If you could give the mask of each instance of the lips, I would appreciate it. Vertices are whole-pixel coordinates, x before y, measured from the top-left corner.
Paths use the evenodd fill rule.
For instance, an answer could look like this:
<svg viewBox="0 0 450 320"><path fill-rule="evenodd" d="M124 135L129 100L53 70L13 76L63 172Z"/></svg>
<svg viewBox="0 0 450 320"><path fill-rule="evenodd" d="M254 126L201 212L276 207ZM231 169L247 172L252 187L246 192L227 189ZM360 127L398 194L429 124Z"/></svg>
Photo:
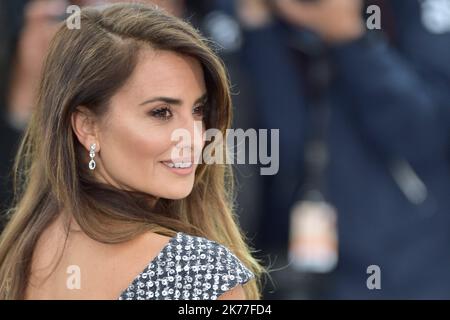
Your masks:
<svg viewBox="0 0 450 320"><path fill-rule="evenodd" d="M179 159L173 159L162 161L162 163L171 168L187 168L192 167L193 161L191 158L181 158Z"/></svg>
<svg viewBox="0 0 450 320"><path fill-rule="evenodd" d="M171 168L188 168L192 167L192 162L163 162L165 165Z"/></svg>
<svg viewBox="0 0 450 320"><path fill-rule="evenodd" d="M181 175L186 175L190 174L193 170L193 163L192 159L178 159L174 160L170 160L162 161L160 162L168 169L172 172Z"/></svg>

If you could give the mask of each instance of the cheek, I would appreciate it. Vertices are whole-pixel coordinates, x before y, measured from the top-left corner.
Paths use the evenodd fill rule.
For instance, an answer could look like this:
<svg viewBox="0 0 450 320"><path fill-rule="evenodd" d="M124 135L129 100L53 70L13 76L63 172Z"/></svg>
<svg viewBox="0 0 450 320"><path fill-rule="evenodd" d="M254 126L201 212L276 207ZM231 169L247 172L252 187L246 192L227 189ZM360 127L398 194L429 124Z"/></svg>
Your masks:
<svg viewBox="0 0 450 320"><path fill-rule="evenodd" d="M159 161L164 160L160 158L171 148L170 133L167 128L160 126L147 126L143 120L126 121L123 119L121 121L109 126L105 131L105 133L101 148L102 162L108 174L120 182L124 184L139 188L142 183L148 183L149 178L154 175Z"/></svg>

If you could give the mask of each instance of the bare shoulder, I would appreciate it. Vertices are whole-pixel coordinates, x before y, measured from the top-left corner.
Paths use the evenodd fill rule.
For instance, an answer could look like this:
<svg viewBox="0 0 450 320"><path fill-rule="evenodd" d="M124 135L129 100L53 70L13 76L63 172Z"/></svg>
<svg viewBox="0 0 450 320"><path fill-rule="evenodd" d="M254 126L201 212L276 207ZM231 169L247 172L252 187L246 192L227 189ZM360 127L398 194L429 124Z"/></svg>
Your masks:
<svg viewBox="0 0 450 320"><path fill-rule="evenodd" d="M81 232L70 234L64 246L63 242L65 238L61 233L59 228L51 227L41 238L35 249L31 273L31 281L27 291L26 297L30 299L117 299L121 292L126 289L133 280L160 252L169 242L171 238L154 232L146 232L129 241L118 244L109 244L101 243L91 239ZM77 277L80 281L71 287L67 285L68 281ZM68 272L72 270L78 270L79 275ZM74 266L78 268L70 268Z"/></svg>
<svg viewBox="0 0 450 320"><path fill-rule="evenodd" d="M128 249L135 251L135 253L141 253L142 255L151 256L156 254L173 238L168 236L162 235L154 232L148 231L138 237L134 240L130 241Z"/></svg>
<svg viewBox="0 0 450 320"><path fill-rule="evenodd" d="M218 297L218 300L246 300L246 297L245 292L242 286L243 285L239 285L224 293Z"/></svg>

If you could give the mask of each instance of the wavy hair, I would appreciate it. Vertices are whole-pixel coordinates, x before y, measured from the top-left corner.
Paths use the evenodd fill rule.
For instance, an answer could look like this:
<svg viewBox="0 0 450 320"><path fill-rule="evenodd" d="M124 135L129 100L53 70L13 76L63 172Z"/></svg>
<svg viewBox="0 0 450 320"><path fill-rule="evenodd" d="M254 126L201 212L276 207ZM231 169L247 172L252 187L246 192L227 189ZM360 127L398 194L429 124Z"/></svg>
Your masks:
<svg viewBox="0 0 450 320"><path fill-rule="evenodd" d="M151 195L142 192L121 190L94 180L87 167L86 152L72 130L71 117L77 106L84 105L98 117L107 113L109 100L131 75L136 65L139 51L147 46L155 50L169 50L195 58L199 61L203 69L210 107L205 119L205 127L219 128L224 133L231 123L232 109L228 76L223 63L218 57L210 42L188 23L169 14L154 6L128 3L110 5L103 7L87 7L81 10L81 29L70 29L63 23L53 40L44 67L35 110L21 141L14 165L14 200L8 212L9 221L0 238L0 299L23 299L28 283L34 247L41 234L57 217L61 210L67 211L89 237L103 243L120 243L131 239L145 232L151 231L172 237L179 231L207 238L227 246L257 277L243 286L248 299L260 299L260 278L264 270L254 257L237 222L233 207L233 177L230 165L199 165L192 192L182 200L159 199L155 206L150 206Z"/></svg>

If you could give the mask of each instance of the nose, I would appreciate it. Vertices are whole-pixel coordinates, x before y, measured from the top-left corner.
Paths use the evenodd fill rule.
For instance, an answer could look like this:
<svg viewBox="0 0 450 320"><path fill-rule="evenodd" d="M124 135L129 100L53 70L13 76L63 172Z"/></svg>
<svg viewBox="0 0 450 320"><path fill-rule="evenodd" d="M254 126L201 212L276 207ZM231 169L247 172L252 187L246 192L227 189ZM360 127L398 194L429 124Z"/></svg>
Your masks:
<svg viewBox="0 0 450 320"><path fill-rule="evenodd" d="M196 163L199 159L204 144L203 137L203 122L195 119L191 114L189 117L185 117L178 127L177 127L172 135L172 141L174 141L174 148L177 150L174 150L180 157L185 158L193 158Z"/></svg>

